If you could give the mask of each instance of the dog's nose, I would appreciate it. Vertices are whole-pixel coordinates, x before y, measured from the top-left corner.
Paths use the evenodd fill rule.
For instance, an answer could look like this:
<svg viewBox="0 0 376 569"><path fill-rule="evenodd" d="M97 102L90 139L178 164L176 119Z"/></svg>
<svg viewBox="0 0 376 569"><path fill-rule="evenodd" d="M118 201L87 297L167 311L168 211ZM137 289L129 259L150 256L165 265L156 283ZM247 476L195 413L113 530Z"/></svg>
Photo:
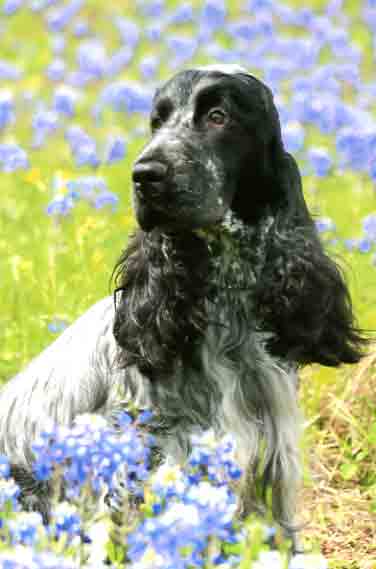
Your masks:
<svg viewBox="0 0 376 569"><path fill-rule="evenodd" d="M165 179L167 172L167 166L161 162L157 161L149 161L143 162L136 163L133 169L132 178L134 183L141 186L145 186L151 184L154 186L162 183Z"/></svg>

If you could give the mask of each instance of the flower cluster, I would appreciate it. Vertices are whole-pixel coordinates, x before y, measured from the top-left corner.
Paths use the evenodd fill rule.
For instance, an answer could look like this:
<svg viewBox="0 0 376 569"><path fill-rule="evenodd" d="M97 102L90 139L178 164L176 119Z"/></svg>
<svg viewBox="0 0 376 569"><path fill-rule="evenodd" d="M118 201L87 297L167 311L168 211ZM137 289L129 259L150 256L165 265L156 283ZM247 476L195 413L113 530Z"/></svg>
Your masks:
<svg viewBox="0 0 376 569"><path fill-rule="evenodd" d="M234 459L234 442L228 437L219 441L215 439L214 434L210 431L192 438L193 451L185 468L166 462L151 476L149 501L150 499L153 516L145 519L128 537L128 555L134 566L140 569L183 569L202 565L207 556L211 543L237 543L241 538L236 526L235 515L238 500L227 482L238 479L241 473ZM225 559L220 548L214 546L210 562L219 566ZM240 560L235 556L227 556L226 561L228 567L235 565Z"/></svg>
<svg viewBox="0 0 376 569"><path fill-rule="evenodd" d="M53 473L63 476L66 483L65 490L70 502L53 500L48 524L44 524L40 513L20 511L17 500L19 489L9 477L9 465L6 457L0 457L1 473L0 501L7 514L0 524L0 538L4 546L0 556L0 569L52 569L56 567L70 569L99 569L106 556L98 546L101 542L111 561L116 549L106 546L108 521L95 510L87 517L88 511L78 497L83 496L85 501L92 498L98 503L98 492L104 489L107 493L120 487L141 499L138 514L131 527L124 527L121 531L126 559L125 567L132 569L187 569L206 566L228 569L239 566L242 551L251 535L254 552L264 549L254 566L260 569L283 569L287 558L277 552L267 552L266 542L276 531L255 520L254 525L242 526L236 517L237 499L231 485L239 479L241 472L235 460L236 450L233 440L227 436L218 440L211 430L192 437L192 453L184 466L166 460L154 472L148 471L148 459L153 439L142 426L150 420L150 412L146 410L134 419L122 412L116 419L116 428L111 428L102 418L85 415L71 428L54 427L43 433L34 447L36 458L34 471L39 480L53 479ZM326 569L325 560L318 556L300 556L293 557L288 569ZM60 553L62 546L68 553L62 557ZM96 534L96 523L101 535Z"/></svg>
<svg viewBox="0 0 376 569"><path fill-rule="evenodd" d="M84 201L88 203L96 209L101 209L105 207L109 207L114 211L117 207L119 199L117 195L110 191L104 178L95 176L84 176L68 180L62 179L60 175L56 175L53 180L53 197L46 209L47 214L51 216L59 217L68 215L78 201Z"/></svg>
<svg viewBox="0 0 376 569"><path fill-rule="evenodd" d="M57 469L63 476L67 486L66 491L67 496L74 497L78 496L83 485L90 484L94 493L113 490L119 482L119 477L130 491L135 491L139 489L138 482L147 478L148 470L147 466L150 450L140 432L127 414L123 412L117 420L121 426L121 432L109 425L102 417L91 415L83 415L78 417L75 424L72 428L53 426L49 431L44 431L32 447L35 455L34 472L37 479L41 481L49 480Z"/></svg>
<svg viewBox="0 0 376 569"><path fill-rule="evenodd" d="M56 555L51 552L43 552L39 553L31 547L18 546L11 551L4 551L0 552L0 569L78 569L79 565L64 557Z"/></svg>
<svg viewBox="0 0 376 569"><path fill-rule="evenodd" d="M0 478L0 510L2 510L9 506L13 510L17 510L19 506L18 502L18 498L20 493L20 489L16 483L11 479Z"/></svg>

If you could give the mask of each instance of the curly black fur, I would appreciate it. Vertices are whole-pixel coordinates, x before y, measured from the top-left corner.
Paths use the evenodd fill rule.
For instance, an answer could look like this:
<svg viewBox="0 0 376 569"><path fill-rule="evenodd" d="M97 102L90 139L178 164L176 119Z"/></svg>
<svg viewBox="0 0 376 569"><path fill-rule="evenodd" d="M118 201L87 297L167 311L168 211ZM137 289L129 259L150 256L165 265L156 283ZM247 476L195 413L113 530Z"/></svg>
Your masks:
<svg viewBox="0 0 376 569"><path fill-rule="evenodd" d="M329 366L337 366L343 363L355 363L359 361L367 344L363 334L354 323L350 297L344 278L338 266L324 253L317 237L309 227L286 226L285 219L278 219L269 236L265 266L261 274L257 289L257 299L258 313L264 326L274 331L275 335L269 346L272 353L293 362L300 364L318 363Z"/></svg>
<svg viewBox="0 0 376 569"><path fill-rule="evenodd" d="M208 293L208 277L210 261L208 246L202 239L193 233L167 234L155 229L148 234L141 230L136 233L118 263L117 271L120 286L115 293L115 299L121 290L121 302L117 304L114 325L114 335L119 345L123 348L119 356L123 367L135 365L144 373L151 377L171 375L177 355L184 358L206 330L207 321L205 303Z"/></svg>

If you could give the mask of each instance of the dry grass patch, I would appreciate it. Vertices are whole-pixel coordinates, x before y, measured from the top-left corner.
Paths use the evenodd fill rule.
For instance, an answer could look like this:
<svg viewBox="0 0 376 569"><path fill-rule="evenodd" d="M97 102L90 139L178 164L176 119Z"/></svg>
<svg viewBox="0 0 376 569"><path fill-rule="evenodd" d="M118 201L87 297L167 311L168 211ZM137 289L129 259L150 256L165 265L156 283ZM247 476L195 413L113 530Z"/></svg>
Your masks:
<svg viewBox="0 0 376 569"><path fill-rule="evenodd" d="M308 523L303 533L308 546L319 546L330 562L330 567L338 569L376 569L376 352L360 363L356 370L337 374L335 382L318 382L315 387L320 390L320 395L312 402L312 370L302 378L302 400L312 404L310 411L314 416L306 434L310 479L302 493L301 506L302 517Z"/></svg>

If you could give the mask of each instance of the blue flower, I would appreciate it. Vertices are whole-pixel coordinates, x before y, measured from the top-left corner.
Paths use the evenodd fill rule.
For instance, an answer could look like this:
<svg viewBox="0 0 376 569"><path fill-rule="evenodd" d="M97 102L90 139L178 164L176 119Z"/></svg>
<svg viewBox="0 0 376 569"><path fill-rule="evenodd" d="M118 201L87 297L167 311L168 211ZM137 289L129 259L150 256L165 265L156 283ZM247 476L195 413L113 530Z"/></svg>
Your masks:
<svg viewBox="0 0 376 569"><path fill-rule="evenodd" d="M284 144L288 152L295 153L299 152L303 148L304 144L305 136L305 130L299 122L294 121L290 121L282 125L282 133Z"/></svg>
<svg viewBox="0 0 376 569"><path fill-rule="evenodd" d="M112 211L116 211L119 200L119 197L115 194L111 192L107 191L109 192L103 192L98 194L95 199L94 203L94 207L97 209L101 209L107 206L111 206Z"/></svg>
<svg viewBox="0 0 376 569"><path fill-rule="evenodd" d="M233 36L234 38L249 41L256 37L258 33L258 29L254 21L238 20L240 21L235 21L231 22L227 25L226 29L230 36Z"/></svg>
<svg viewBox="0 0 376 569"><path fill-rule="evenodd" d="M169 14L168 19L169 24L174 25L184 24L189 22L193 20L194 16L193 8L191 4L187 2L177 5L176 9Z"/></svg>
<svg viewBox="0 0 376 569"><path fill-rule="evenodd" d="M116 430L107 424L106 420L102 417L94 415L81 415L76 419L76 423L72 428L57 427L43 433L33 446L35 460L33 468L36 478L45 480L43 468L47 465L51 467L52 472L57 465L64 466L64 476L67 487L67 496L71 498L77 497L83 484L89 483L96 494L105 487L112 491L117 486L119 474L130 491L141 491L138 481L143 480L148 476L148 466L149 448L144 444L145 436L136 429L132 422L120 430ZM41 478L41 465L43 477Z"/></svg>
<svg viewBox="0 0 376 569"><path fill-rule="evenodd" d="M0 171L8 172L12 172L21 169L28 169L30 165L28 157L25 151L21 147L16 144L0 144Z"/></svg>
<svg viewBox="0 0 376 569"><path fill-rule="evenodd" d="M336 141L336 147L342 161L342 165L349 167L355 170L367 170L373 157L374 147L376 140L376 128L374 127L370 129L362 127L354 128L347 127L338 133Z"/></svg>
<svg viewBox="0 0 376 569"><path fill-rule="evenodd" d="M192 452L188 462L190 475L195 474L200 474L202 464L206 467L208 477L213 483L222 484L231 480L239 479L241 475L241 470L236 462L234 458L235 448L235 444L232 438L228 436L218 441L210 429L199 436L192 436Z"/></svg>
<svg viewBox="0 0 376 569"><path fill-rule="evenodd" d="M13 122L15 117L14 112L14 106L13 97L11 92L7 90L0 90L0 130Z"/></svg>
<svg viewBox="0 0 376 569"><path fill-rule="evenodd" d="M340 14L343 8L343 0L329 0L329 1L326 7L326 14L330 17L336 16L336 15Z"/></svg>
<svg viewBox="0 0 376 569"><path fill-rule="evenodd" d="M363 230L367 238L368 239L376 243L376 213L372 213L363 218L362 222Z"/></svg>
<svg viewBox="0 0 376 569"><path fill-rule="evenodd" d="M118 74L123 68L127 67L132 60L134 53L134 49L127 46L124 46L112 54L107 63L105 72L107 76L113 76Z"/></svg>
<svg viewBox="0 0 376 569"><path fill-rule="evenodd" d="M97 194L100 192L108 191L108 187L105 181L102 177L94 176L84 176L69 180L65 183L68 189L71 196L75 196L76 199L81 198L86 200L91 203L93 203Z"/></svg>
<svg viewBox="0 0 376 569"><path fill-rule="evenodd" d="M374 181L372 182L376 183L376 157L371 159L369 164L368 167L368 171L370 178Z"/></svg>
<svg viewBox="0 0 376 569"><path fill-rule="evenodd" d="M29 0L30 9L35 12L39 12L43 10L52 6L58 2L58 0Z"/></svg>
<svg viewBox="0 0 376 569"><path fill-rule="evenodd" d="M120 136L115 137L111 136L108 141L105 152L105 162L110 164L124 159L126 155L126 143L123 137L118 137Z"/></svg>
<svg viewBox="0 0 376 569"><path fill-rule="evenodd" d="M60 34L55 34L51 39L51 49L54 54L57 55L61 54L65 49L66 45L66 41L64 35Z"/></svg>
<svg viewBox="0 0 376 569"><path fill-rule="evenodd" d="M227 487L216 487L204 481L196 485L186 486L184 495L179 500L169 499L165 508L161 509L155 517L143 520L135 531L131 532L128 538L128 555L132 562L145 569L159 568L168 569L187 569L193 566L202 566L205 558L205 552L209 541L213 536L225 541L232 542L236 541L236 535L234 529L233 522L236 505L234 496Z"/></svg>
<svg viewBox="0 0 376 569"><path fill-rule="evenodd" d="M338 64L332 65L333 74L337 77L337 79L343 82L346 82L354 86L358 86L360 81L360 72L359 65L355 63L342 63Z"/></svg>
<svg viewBox="0 0 376 569"><path fill-rule="evenodd" d="M358 246L358 250L363 253L368 253L371 251L372 247L372 243L370 239L366 238L363 238L359 240L357 246Z"/></svg>
<svg viewBox="0 0 376 569"><path fill-rule="evenodd" d="M6 504L10 505L10 506L13 511L17 511L19 508L18 498L20 494L20 490L19 486L15 483L13 479L4 479L0 478L0 510L4 511Z"/></svg>
<svg viewBox="0 0 376 569"><path fill-rule="evenodd" d="M74 201L70 195L58 195L51 200L47 206L46 211L47 215L54 217L67 216L70 212L74 206ZM48 477L48 473L44 476ZM40 479L45 479L44 477ZM43 465L40 467L43 468Z"/></svg>
<svg viewBox="0 0 376 569"><path fill-rule="evenodd" d="M147 56L142 59L139 64L140 74L146 79L150 79L154 77L157 73L160 62L158 57L154 56Z"/></svg>
<svg viewBox="0 0 376 569"><path fill-rule="evenodd" d="M275 4L274 0L249 0L248 3L248 10L253 13L261 10L266 11L272 10L274 8L274 4Z"/></svg>
<svg viewBox="0 0 376 569"><path fill-rule="evenodd" d="M71 21L81 8L83 6L84 0L72 0L68 3L48 13L46 18L48 26L51 30L55 32L63 30Z"/></svg>
<svg viewBox="0 0 376 569"><path fill-rule="evenodd" d="M39 553L31 547L26 547L19 545L14 548L10 551L0 551L0 569L66 569L77 569L77 564L68 558L58 556L51 552L41 552Z"/></svg>
<svg viewBox="0 0 376 569"><path fill-rule="evenodd" d="M174 35L166 37L166 44L169 51L173 53L174 59L169 63L176 67L180 65L192 58L198 46L197 41L193 38L186 37Z"/></svg>
<svg viewBox="0 0 376 569"><path fill-rule="evenodd" d="M80 18L74 22L73 29L73 33L75 37L80 38L84 36L88 35L90 30L88 21L84 19Z"/></svg>
<svg viewBox="0 0 376 569"><path fill-rule="evenodd" d="M55 111L42 108L39 108L34 114L32 118L33 138L33 147L40 147L46 142L46 138L56 131L59 125L59 116Z"/></svg>
<svg viewBox="0 0 376 569"><path fill-rule="evenodd" d="M2 9L4 14L8 16L13 14L23 5L24 1L25 0L5 0Z"/></svg>
<svg viewBox="0 0 376 569"><path fill-rule="evenodd" d="M52 534L58 539L63 535L67 536L69 540L81 535L82 526L80 516L76 507L68 502L64 501L55 506L52 511L49 526Z"/></svg>
<svg viewBox="0 0 376 569"><path fill-rule="evenodd" d="M9 459L4 455L0 454L0 478L8 478L10 474L10 468Z"/></svg>
<svg viewBox="0 0 376 569"><path fill-rule="evenodd" d="M61 333L63 331L68 327L69 323L65 320L59 319L60 318L56 318L49 322L47 326L49 331L55 334Z"/></svg>
<svg viewBox="0 0 376 569"><path fill-rule="evenodd" d="M88 165L94 168L98 167L100 163L100 160L97 154L97 146L96 141L92 138L79 126L70 126L65 133L65 137L69 144L77 166L81 166Z"/></svg>
<svg viewBox="0 0 376 569"><path fill-rule="evenodd" d="M200 17L200 23L203 28L207 30L214 31L225 26L225 24L227 13L226 5L224 0L206 0L203 5L202 11Z"/></svg>
<svg viewBox="0 0 376 569"><path fill-rule="evenodd" d="M165 0L137 0L137 7L142 10L143 14L147 17L152 18L158 18L162 16L164 12L165 8Z"/></svg>
<svg viewBox="0 0 376 569"><path fill-rule="evenodd" d="M145 25L144 30L143 30L146 37L149 41L154 42L158 42L161 38L163 33L166 26L166 23L161 21L154 21L154 22L147 25Z"/></svg>
<svg viewBox="0 0 376 569"><path fill-rule="evenodd" d="M265 81L269 84L271 88L277 88L280 81L287 79L291 75L293 68L293 64L285 58L276 56L272 56L265 59L263 67L264 67L264 73Z"/></svg>
<svg viewBox="0 0 376 569"><path fill-rule="evenodd" d="M346 248L350 251L353 251L357 246L357 244L358 240L353 238L349 238L344 240L344 244Z"/></svg>
<svg viewBox="0 0 376 569"><path fill-rule="evenodd" d="M119 199L117 195L109 191L107 184L103 178L95 176L82 176L62 183L58 178L54 179L53 184L56 194L47 206L46 214L59 217L68 215L73 208L77 200L82 199L86 201L92 206L97 209L101 209L107 206L111 206L113 211L116 209ZM49 329L54 333L58 333L63 329L64 321L57 320L49 324Z"/></svg>
<svg viewBox="0 0 376 569"><path fill-rule="evenodd" d="M365 23L374 34L376 31L376 8L374 4L373 0L368 0L368 3L363 7L362 14L363 19Z"/></svg>
<svg viewBox="0 0 376 569"><path fill-rule="evenodd" d="M59 58L56 58L50 63L46 69L46 74L49 80L57 82L62 80L64 78L66 70L66 66L65 61Z"/></svg>
<svg viewBox="0 0 376 569"><path fill-rule="evenodd" d="M44 529L42 517L39 512L19 512L15 518L9 520L7 525L10 533L12 544L36 545L42 535L44 535Z"/></svg>
<svg viewBox="0 0 376 569"><path fill-rule="evenodd" d="M305 77L303 78L299 78L292 83L299 89L299 81L307 81L310 85L310 91L324 91L329 92L338 97L341 95L342 90L342 86L339 80L336 76L335 67L333 64L328 64L326 65L322 65L315 69L312 74L310 78ZM340 102L340 101L337 97L337 101Z"/></svg>
<svg viewBox="0 0 376 569"><path fill-rule="evenodd" d="M122 17L115 17L113 22L119 33L122 41L125 44L130 48L134 50L139 41L140 35L140 31L138 25L133 21L129 19Z"/></svg>
<svg viewBox="0 0 376 569"><path fill-rule="evenodd" d="M89 39L81 42L77 49L76 58L80 73L88 80L96 80L100 79L104 76L108 60L105 47L99 40L93 39Z"/></svg>
<svg viewBox="0 0 376 569"><path fill-rule="evenodd" d="M329 217L322 217L315 220L315 225L318 232L322 234L323 233L332 232L336 230L336 226L332 219Z"/></svg>
<svg viewBox="0 0 376 569"><path fill-rule="evenodd" d="M78 93L73 89L65 85L61 85L55 89L54 93L53 102L53 107L55 111L59 113L68 117L73 117L75 114L75 108L77 101L79 97Z"/></svg>
<svg viewBox="0 0 376 569"><path fill-rule="evenodd" d="M325 177L329 172L332 166L332 160L328 152L325 148L317 147L311 147L308 152L308 159L313 169L316 176L321 177Z"/></svg>
<svg viewBox="0 0 376 569"><path fill-rule="evenodd" d="M127 81L118 81L120 82L111 83L106 86L102 92L100 99L102 104L108 105L116 112L123 112L148 114L151 108L153 95L153 90L144 88L138 83Z"/></svg>
<svg viewBox="0 0 376 569"><path fill-rule="evenodd" d="M0 59L0 79L6 80L13 81L20 79L22 75L22 71L16 66L12 64Z"/></svg>
<svg viewBox="0 0 376 569"><path fill-rule="evenodd" d="M152 418L153 416L153 412L150 410L146 409L138 414L137 419L137 424L145 424L149 422Z"/></svg>

